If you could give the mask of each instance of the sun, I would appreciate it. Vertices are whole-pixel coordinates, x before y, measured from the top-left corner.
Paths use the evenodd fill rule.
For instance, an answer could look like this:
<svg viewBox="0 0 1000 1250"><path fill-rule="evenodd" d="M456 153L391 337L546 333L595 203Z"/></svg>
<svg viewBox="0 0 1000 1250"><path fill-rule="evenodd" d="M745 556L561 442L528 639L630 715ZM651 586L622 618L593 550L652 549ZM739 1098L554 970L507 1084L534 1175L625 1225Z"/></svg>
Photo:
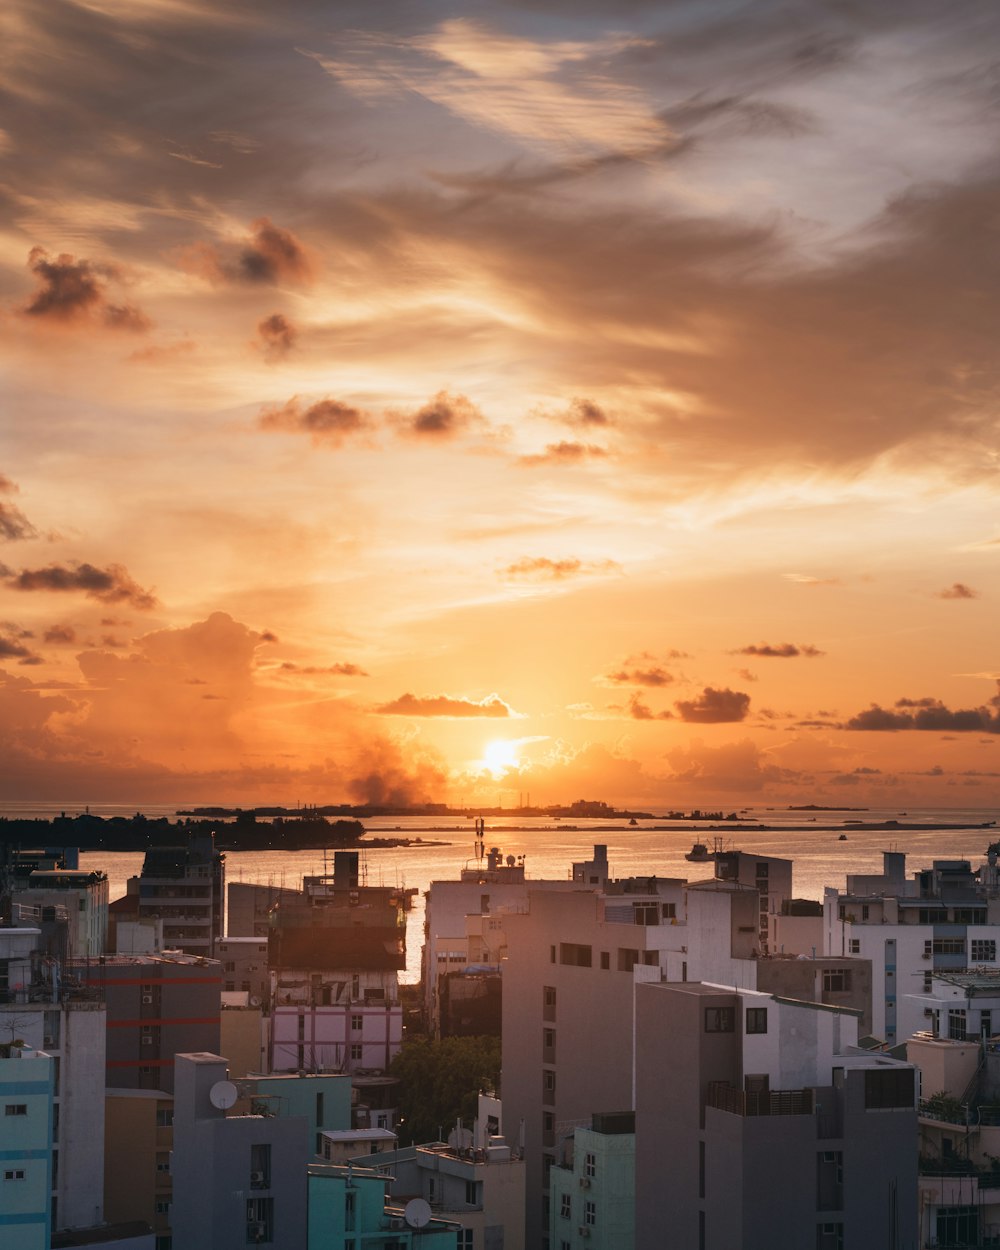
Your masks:
<svg viewBox="0 0 1000 1250"><path fill-rule="evenodd" d="M482 758L476 762L481 770L490 772L494 778L499 778L512 769L519 767L518 742L502 739L494 739L487 743L483 749Z"/></svg>

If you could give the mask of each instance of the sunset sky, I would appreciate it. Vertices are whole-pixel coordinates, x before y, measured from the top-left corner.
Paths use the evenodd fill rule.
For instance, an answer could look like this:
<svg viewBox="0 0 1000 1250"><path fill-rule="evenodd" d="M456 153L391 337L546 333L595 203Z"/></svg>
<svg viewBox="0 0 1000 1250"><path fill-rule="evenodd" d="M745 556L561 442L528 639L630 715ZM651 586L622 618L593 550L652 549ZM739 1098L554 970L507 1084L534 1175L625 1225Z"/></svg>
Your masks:
<svg viewBox="0 0 1000 1250"><path fill-rule="evenodd" d="M0 17L0 357L4 374L0 464L0 799L74 803L419 801L556 803L584 797L653 808L774 803L996 805L1000 774L1000 422L1000 70L1000 8L990 0L497 2L287 0L8 0Z"/></svg>

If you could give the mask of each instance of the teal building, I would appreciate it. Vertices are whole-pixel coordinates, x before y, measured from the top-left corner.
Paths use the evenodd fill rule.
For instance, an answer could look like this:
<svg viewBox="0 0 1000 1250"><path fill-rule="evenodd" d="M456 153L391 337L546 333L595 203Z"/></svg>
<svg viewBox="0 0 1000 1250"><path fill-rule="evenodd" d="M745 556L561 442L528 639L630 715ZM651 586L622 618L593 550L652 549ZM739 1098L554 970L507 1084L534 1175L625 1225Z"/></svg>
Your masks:
<svg viewBox="0 0 1000 1250"><path fill-rule="evenodd" d="M635 1239L635 1112L593 1114L590 1128L579 1127L564 1141L560 1161L550 1169L549 1246L554 1250L634 1250Z"/></svg>
<svg viewBox="0 0 1000 1250"><path fill-rule="evenodd" d="M26 1046L0 1045L0 1244L7 1250L48 1250L51 1234L54 1063L50 1056Z"/></svg>
<svg viewBox="0 0 1000 1250"><path fill-rule="evenodd" d="M404 1206L386 1206L388 1177L377 1169L318 1164L309 1167L308 1188L308 1250L422 1250L457 1250L463 1230L459 1224L434 1218L428 1218L416 1227L407 1220ZM429 1217L430 1208L424 1203L424 1215Z"/></svg>

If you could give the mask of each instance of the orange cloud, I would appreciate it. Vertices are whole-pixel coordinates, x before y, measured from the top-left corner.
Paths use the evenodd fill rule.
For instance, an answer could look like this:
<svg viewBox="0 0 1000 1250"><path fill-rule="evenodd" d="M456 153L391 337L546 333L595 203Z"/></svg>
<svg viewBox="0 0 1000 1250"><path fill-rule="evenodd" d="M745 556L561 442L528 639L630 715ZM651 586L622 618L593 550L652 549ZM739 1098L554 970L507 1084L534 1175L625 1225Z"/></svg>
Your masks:
<svg viewBox="0 0 1000 1250"><path fill-rule="evenodd" d="M431 696L417 696L407 693L394 700L375 708L375 712L381 715L458 718L474 717L505 718L515 715L511 708L495 693L477 702L463 697L457 698L445 695Z"/></svg>

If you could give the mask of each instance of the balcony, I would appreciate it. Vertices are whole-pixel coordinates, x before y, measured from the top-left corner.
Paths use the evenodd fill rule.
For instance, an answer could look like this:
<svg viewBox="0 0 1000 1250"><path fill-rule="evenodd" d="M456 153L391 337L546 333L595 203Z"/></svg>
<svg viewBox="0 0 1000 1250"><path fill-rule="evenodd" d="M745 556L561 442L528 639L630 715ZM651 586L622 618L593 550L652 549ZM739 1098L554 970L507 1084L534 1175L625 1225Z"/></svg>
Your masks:
<svg viewBox="0 0 1000 1250"><path fill-rule="evenodd" d="M707 1104L720 1110L743 1116L768 1116L813 1115L815 1111L815 1091L809 1088L794 1090L776 1090L764 1092L747 1092L725 1082L709 1082Z"/></svg>

